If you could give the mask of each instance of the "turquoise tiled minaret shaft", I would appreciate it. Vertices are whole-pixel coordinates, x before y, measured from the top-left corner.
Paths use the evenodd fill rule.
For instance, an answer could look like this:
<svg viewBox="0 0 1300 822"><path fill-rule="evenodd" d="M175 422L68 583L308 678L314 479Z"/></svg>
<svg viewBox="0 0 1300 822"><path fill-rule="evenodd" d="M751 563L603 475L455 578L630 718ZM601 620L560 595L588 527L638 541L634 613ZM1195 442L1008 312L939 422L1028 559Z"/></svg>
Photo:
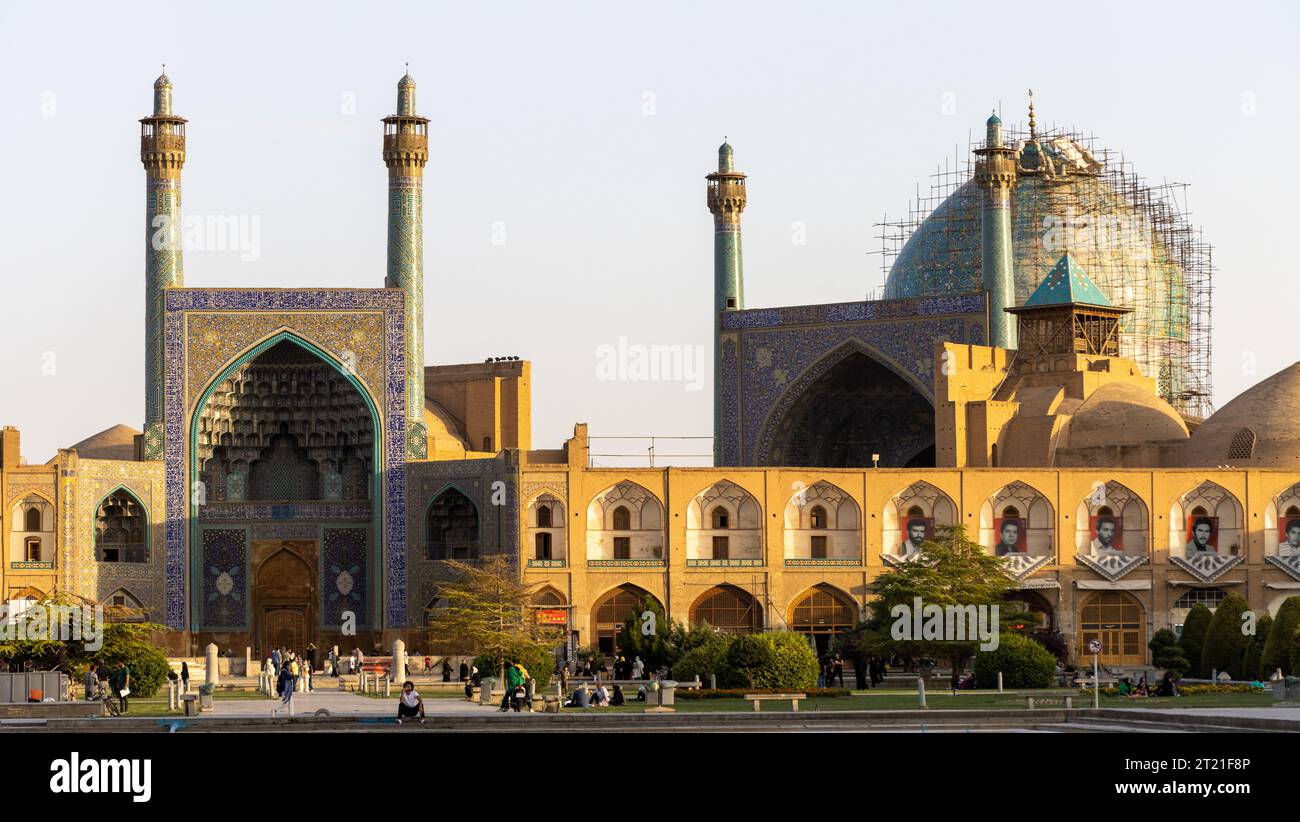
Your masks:
<svg viewBox="0 0 1300 822"><path fill-rule="evenodd" d="M185 159L185 119L172 114L172 83L164 72L155 82L153 115L141 119L141 159L147 174L146 191L146 277L145 392L144 458L161 459L164 410L164 296L166 287L183 287L183 264L181 220L181 172Z"/></svg>
<svg viewBox="0 0 1300 822"><path fill-rule="evenodd" d="M424 332L422 190L423 171L428 159L428 119L416 114L415 97L416 85L409 72L399 80L397 113L384 118L384 140L383 157L389 173L388 237L386 287L402 289L406 295L405 318L407 415L406 438L409 457L419 459L427 458L427 432L422 418L425 406L424 355Z"/></svg>
<svg viewBox="0 0 1300 822"><path fill-rule="evenodd" d="M707 175L707 205L714 217L715 232L714 243L714 279L715 285L714 318L714 464L721 464L720 446L722 437L722 421L725 410L722 403L723 387L721 382L723 347L721 320L723 312L744 309L743 266L740 217L747 203L745 175L734 170L734 149L725 141L718 150L718 167L716 172Z"/></svg>
<svg viewBox="0 0 1300 822"><path fill-rule="evenodd" d="M1011 223L1011 196L1016 183L1016 151L1003 143L1001 122L995 112L986 122L986 144L976 151L975 179L983 194L981 217L981 264L983 287L989 296L989 345L1010 349L1017 348L1016 327L1013 319L1005 310L1015 307L1015 287Z"/></svg>

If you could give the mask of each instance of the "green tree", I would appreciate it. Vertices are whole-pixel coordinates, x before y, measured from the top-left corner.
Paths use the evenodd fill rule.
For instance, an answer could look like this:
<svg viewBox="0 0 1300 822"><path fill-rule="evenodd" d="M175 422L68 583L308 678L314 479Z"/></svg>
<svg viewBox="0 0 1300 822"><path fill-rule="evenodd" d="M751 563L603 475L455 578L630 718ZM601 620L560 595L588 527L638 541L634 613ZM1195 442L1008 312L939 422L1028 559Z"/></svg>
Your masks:
<svg viewBox="0 0 1300 822"><path fill-rule="evenodd" d="M75 595L56 593L15 618L5 629L12 638L0 640L0 659L13 666L31 665L33 669L64 671L78 683L91 662L115 668L120 660L126 662L131 672L131 691L143 697L152 696L165 680L169 665L165 654L158 646L156 635L164 630L164 626L143 621L146 612L119 606L104 609L104 622L95 620L92 602ZM78 621L83 639L50 639L62 633L47 624L54 607L80 609L85 621ZM94 629L102 630L102 637L95 639ZM133 621L108 622L109 619Z"/></svg>
<svg viewBox="0 0 1300 822"><path fill-rule="evenodd" d="M618 654L630 661L639 656L649 672L662 666L670 666L677 656L677 650L674 643L674 624L668 619L658 601L647 595L637 607L626 616L618 634ZM642 616L646 613L652 614L648 620Z"/></svg>
<svg viewBox="0 0 1300 822"><path fill-rule="evenodd" d="M1214 612L1206 634L1201 666L1209 675L1216 671L1226 672L1234 679L1246 678L1241 664L1251 643L1251 637L1243 633L1243 614L1249 610L1249 604L1241 595L1234 592L1227 595Z"/></svg>
<svg viewBox="0 0 1300 822"><path fill-rule="evenodd" d="M1189 670L1194 676L1202 677L1208 674L1203 665L1203 654L1206 635L1212 619L1212 612L1203 603L1197 603L1190 609L1184 624L1179 643L1189 663Z"/></svg>
<svg viewBox="0 0 1300 822"><path fill-rule="evenodd" d="M773 646L760 635L741 634L733 636L722 662L722 670L719 683L721 687L761 687L762 676L764 671L774 665L775 653Z"/></svg>
<svg viewBox="0 0 1300 822"><path fill-rule="evenodd" d="M1000 632L1024 621L1024 615L1009 606L1004 597L1013 585L1000 559L989 555L985 548L969 538L961 525L940 529L935 539L924 544L922 554L915 560L881 574L870 587L877 598L870 606L879 619L876 645L882 652L912 658L945 658L951 661L954 684L967 659L978 650L978 641L896 639L891 629L894 609L902 606L909 614L918 599L926 606L998 606L1002 624L994 627Z"/></svg>
<svg viewBox="0 0 1300 822"><path fill-rule="evenodd" d="M444 561L453 578L439 584L440 605L429 611L427 625L430 644L437 652L485 656L493 661L492 670L504 678L504 662L517 658L539 659L562 641L561 632L554 628L538 624L531 606L535 586L523 583L508 556L497 554L471 563L454 560Z"/></svg>
<svg viewBox="0 0 1300 822"><path fill-rule="evenodd" d="M1281 669L1284 675L1294 675L1296 669L1291 666L1291 648L1294 638L1300 631L1300 595L1287 598L1282 604L1273 622L1262 653L1261 674L1266 678L1271 676L1276 670Z"/></svg>
<svg viewBox="0 0 1300 822"><path fill-rule="evenodd" d="M1256 630L1244 655L1242 665L1244 678L1253 680L1267 678L1261 673L1263 649L1273 622L1272 616L1265 614L1256 621Z"/></svg>
<svg viewBox="0 0 1300 822"><path fill-rule="evenodd" d="M1156 632L1149 641L1148 646L1152 653L1152 663L1155 667L1169 672L1174 679L1180 678L1191 666L1176 636L1172 630L1165 628Z"/></svg>

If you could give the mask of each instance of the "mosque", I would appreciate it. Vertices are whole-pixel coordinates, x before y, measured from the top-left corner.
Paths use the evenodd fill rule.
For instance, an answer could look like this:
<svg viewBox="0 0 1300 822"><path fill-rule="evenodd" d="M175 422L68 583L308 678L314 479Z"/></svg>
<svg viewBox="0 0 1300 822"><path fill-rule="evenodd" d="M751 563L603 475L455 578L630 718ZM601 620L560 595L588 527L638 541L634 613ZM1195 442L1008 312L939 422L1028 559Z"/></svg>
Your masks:
<svg viewBox="0 0 1300 822"><path fill-rule="evenodd" d="M959 524L1002 560L1020 601L1078 657L1094 638L1107 665L1143 667L1153 631L1180 626L1189 608L1239 591L1261 613L1300 593L1300 424L1290 410L1300 402L1300 362L1204 416L1208 366L1197 358L1195 272L1153 210L1078 139L1036 132L1013 136L992 116L968 178L911 233L890 269L883 300L746 309L741 243L747 181L725 143L705 189L714 224L714 468L609 468L592 466L586 424L557 449L532 448L530 363L512 356L463 365L424 365L422 180L428 154L428 120L417 113L415 84L409 74L399 81L396 113L383 119L382 159L388 170L388 250L384 287L345 289L205 289L185 286L179 229L187 121L173 112L171 80L157 78L152 115L141 119L141 159L145 169L145 413L140 429L119 425L70 445L41 465L26 462L15 427L0 431L0 584L10 600L60 593L143 612L168 628L160 641L176 654L192 654L209 642L263 656L271 646L426 644L425 617L438 602L446 561L506 553L534 586L537 620L567 629L567 648L615 649L617 629L631 606L653 596L674 620L732 631L793 630L821 647L866 614L874 577L911 559L937 527ZM1040 231L1055 215L1087 202L1090 220L1135 217L1123 243L1053 246Z"/></svg>

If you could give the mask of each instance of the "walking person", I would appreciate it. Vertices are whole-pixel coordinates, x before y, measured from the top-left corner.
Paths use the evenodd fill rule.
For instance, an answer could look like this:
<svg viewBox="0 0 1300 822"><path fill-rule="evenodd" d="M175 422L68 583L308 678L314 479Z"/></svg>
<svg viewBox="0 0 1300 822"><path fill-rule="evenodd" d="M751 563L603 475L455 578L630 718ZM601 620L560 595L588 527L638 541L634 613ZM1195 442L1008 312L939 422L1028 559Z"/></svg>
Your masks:
<svg viewBox="0 0 1300 822"><path fill-rule="evenodd" d="M468 679L469 673L469 667L466 662L462 661L459 666L459 681L464 682Z"/></svg>
<svg viewBox="0 0 1300 822"><path fill-rule="evenodd" d="M444 658L441 665L442 679L443 682L451 682L452 667L449 661L445 658Z"/></svg>
<svg viewBox="0 0 1300 822"><path fill-rule="evenodd" d="M288 716L293 717L293 704L292 700L294 692L294 678L290 665L286 664L281 667L277 681L278 685L278 690L282 697L280 708L275 709L272 714L279 713L279 710L287 708Z"/></svg>
<svg viewBox="0 0 1300 822"><path fill-rule="evenodd" d="M181 694L188 694L188 686L190 678L187 662L183 660L180 673L180 680L182 689Z"/></svg>
<svg viewBox="0 0 1300 822"><path fill-rule="evenodd" d="M115 694L119 702L119 712L124 715L129 711L128 699L130 692L130 670L124 661L119 661L118 668L114 671L112 683Z"/></svg>
<svg viewBox="0 0 1300 822"><path fill-rule="evenodd" d="M309 671L313 671L316 665L317 653L317 649L314 643L309 643L307 647L307 666Z"/></svg>

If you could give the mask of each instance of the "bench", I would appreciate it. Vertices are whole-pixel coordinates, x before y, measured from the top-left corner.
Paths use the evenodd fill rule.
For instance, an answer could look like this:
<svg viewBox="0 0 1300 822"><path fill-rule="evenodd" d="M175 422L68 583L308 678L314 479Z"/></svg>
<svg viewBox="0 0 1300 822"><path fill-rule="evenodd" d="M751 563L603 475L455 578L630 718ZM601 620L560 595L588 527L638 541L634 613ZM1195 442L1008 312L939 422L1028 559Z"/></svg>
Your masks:
<svg viewBox="0 0 1300 822"><path fill-rule="evenodd" d="M1072 708L1073 695L1067 694L1050 694L1028 695L1024 695L1027 702L1027 708L1033 710L1037 706L1047 704L1060 704L1068 710Z"/></svg>
<svg viewBox="0 0 1300 822"><path fill-rule="evenodd" d="M747 694L742 698L752 701L755 712L761 712L761 702L770 700L785 701L790 701L793 712L798 712L799 708L799 701L807 698L805 694Z"/></svg>

